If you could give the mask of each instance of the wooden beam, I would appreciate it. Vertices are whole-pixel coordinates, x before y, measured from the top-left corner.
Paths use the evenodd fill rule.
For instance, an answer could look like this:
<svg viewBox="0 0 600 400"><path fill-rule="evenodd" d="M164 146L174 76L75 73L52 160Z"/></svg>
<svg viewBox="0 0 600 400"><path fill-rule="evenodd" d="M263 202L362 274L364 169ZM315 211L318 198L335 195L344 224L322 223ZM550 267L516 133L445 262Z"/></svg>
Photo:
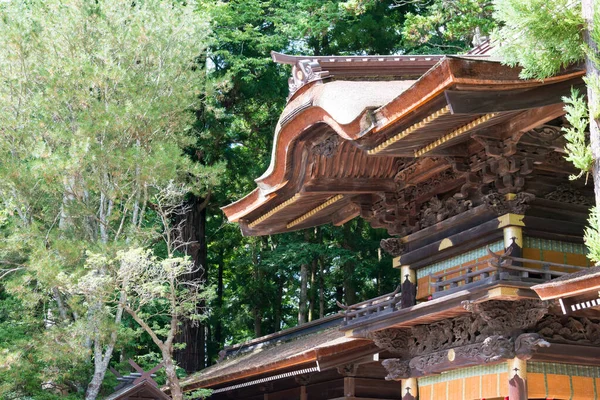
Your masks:
<svg viewBox="0 0 600 400"><path fill-rule="evenodd" d="M394 192L396 188L395 183L393 179L369 178L325 178L321 177L311 179L304 184L301 190L303 192L315 192L333 194L357 194L379 192Z"/></svg>
<svg viewBox="0 0 600 400"><path fill-rule="evenodd" d="M600 347L566 344L552 343L550 347L544 348L539 348L533 355L532 361L547 362L552 362L572 364L581 365L600 366Z"/></svg>
<svg viewBox="0 0 600 400"><path fill-rule="evenodd" d="M570 79L570 80L525 90L495 91L478 91L446 90L444 93L453 114L477 114L531 109L556 104L562 104L562 97L568 95L572 87L582 90L586 86L581 78Z"/></svg>

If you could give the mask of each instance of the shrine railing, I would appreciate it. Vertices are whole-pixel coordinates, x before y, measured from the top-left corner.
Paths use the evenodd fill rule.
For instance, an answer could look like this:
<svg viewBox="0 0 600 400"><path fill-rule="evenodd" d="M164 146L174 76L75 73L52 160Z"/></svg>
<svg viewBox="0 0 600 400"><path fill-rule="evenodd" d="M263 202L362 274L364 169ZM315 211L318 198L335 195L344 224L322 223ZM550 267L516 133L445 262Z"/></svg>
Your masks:
<svg viewBox="0 0 600 400"><path fill-rule="evenodd" d="M430 275L431 285L434 290L433 296L434 298L454 292L498 281L512 281L538 283L545 282L554 278L583 269L583 267L512 256L510 250L503 254L497 254L488 249L491 258L456 269L442 273ZM525 264L541 266L539 268L522 266ZM554 267L567 270L568 272L550 269Z"/></svg>
<svg viewBox="0 0 600 400"><path fill-rule="evenodd" d="M524 283L535 284L545 282L557 277L583 269L583 267L512 256L510 247L504 254L497 254L488 249L489 259L481 261L449 271L430 275L431 285L433 290L432 298L437 298L461 291L501 282ZM341 326L346 326L364 322L369 319L381 316L415 304L406 298L415 296L415 286L407 279L403 284L398 286L395 291L369 300L348 306L337 301L344 318Z"/></svg>
<svg viewBox="0 0 600 400"><path fill-rule="evenodd" d="M348 306L336 301L337 305L345 311L343 311L344 319L343 324L344 326L355 320L368 318L373 315L381 315L384 313L391 312L397 309L398 304L401 300L400 292L401 288L400 284L394 291L394 292L387 294L362 302Z"/></svg>

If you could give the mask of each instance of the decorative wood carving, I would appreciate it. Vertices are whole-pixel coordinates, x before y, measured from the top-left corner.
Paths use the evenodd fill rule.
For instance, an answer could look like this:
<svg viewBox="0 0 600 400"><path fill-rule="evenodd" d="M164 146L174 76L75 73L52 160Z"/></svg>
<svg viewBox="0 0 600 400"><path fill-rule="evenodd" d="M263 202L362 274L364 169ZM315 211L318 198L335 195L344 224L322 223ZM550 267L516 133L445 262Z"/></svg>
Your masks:
<svg viewBox="0 0 600 400"><path fill-rule="evenodd" d="M548 146L552 146L555 142L555 141L563 136L562 128L557 126L549 125L542 125L531 130L526 133L529 137L539 140L544 144Z"/></svg>
<svg viewBox="0 0 600 400"><path fill-rule="evenodd" d="M394 257L402 255L406 251L406 247L401 241L401 239L397 238L390 238L386 239L382 239L380 242L380 247L387 253Z"/></svg>
<svg viewBox="0 0 600 400"><path fill-rule="evenodd" d="M454 196L448 198L444 200L440 200L436 195L428 202L423 205L421 209L421 213L418 219L418 226L422 229L434 225L439 222L469 210L473 205L472 201Z"/></svg>
<svg viewBox="0 0 600 400"><path fill-rule="evenodd" d="M384 380L398 380L407 379L411 377L411 370L408 360L403 360L395 358L390 359L386 359L382 361L382 365L388 373Z"/></svg>
<svg viewBox="0 0 600 400"><path fill-rule="evenodd" d="M517 331L533 328L548 311L548 303L538 300L503 301L501 300L492 300L485 302L476 304L469 302L462 302L465 309L472 312L485 323L488 329L497 334L511 334Z"/></svg>
<svg viewBox="0 0 600 400"><path fill-rule="evenodd" d="M543 338L550 342L571 344L600 346L600 323L591 320L587 318L568 317L553 315L547 315L535 326L535 331Z"/></svg>
<svg viewBox="0 0 600 400"><path fill-rule="evenodd" d="M328 71L323 71L318 61L306 60L299 60L292 68L292 76L288 79L289 93L289 98L304 85L311 82L322 79L330 75Z"/></svg>
<svg viewBox="0 0 600 400"><path fill-rule="evenodd" d="M518 358L525 360L531 359L536 350L540 347L549 347L550 343L543 339L539 334L535 333L526 333L518 336L515 342L515 353Z"/></svg>
<svg viewBox="0 0 600 400"><path fill-rule="evenodd" d="M570 162L565 159L565 153L560 152L556 151L547 151L544 156L543 162L557 167L567 168L567 170L574 167Z"/></svg>
<svg viewBox="0 0 600 400"><path fill-rule="evenodd" d="M484 138L477 136L473 136L473 139L480 143L484 148L484 154L481 154L474 158L472 156L471 172L476 173L480 173L484 184L493 183L497 191L502 194L511 193L517 193L523 188L525 183L524 176L531 174L533 172L534 162L532 158L518 154L517 144L519 137L510 138L503 141L494 139Z"/></svg>
<svg viewBox="0 0 600 400"><path fill-rule="evenodd" d="M389 359L382 362L388 373L386 379L393 380L406 379L413 376L425 375L439 372L454 365L478 365L484 363L496 362L505 359L511 359L515 356L525 360L530 359L535 351L540 347L547 347L551 345L536 333L527 333L518 336L514 341L512 337L501 335L492 335L479 342L455 347L450 349L431 352L416 356L410 359Z"/></svg>
<svg viewBox="0 0 600 400"><path fill-rule="evenodd" d="M447 352L442 352L440 351L413 358L409 362L410 369L417 371L421 374L428 374L433 372L433 368L447 360Z"/></svg>
<svg viewBox="0 0 600 400"><path fill-rule="evenodd" d="M337 370L339 374L345 377L355 377L359 366L358 364L350 363L349 364L345 364L337 367Z"/></svg>
<svg viewBox="0 0 600 400"><path fill-rule="evenodd" d="M545 199L555 201L566 203L582 205L587 206L592 206L594 202L594 199L589 197L584 196L581 192L570 185L564 184L558 187L555 191L551 192L544 196Z"/></svg>
<svg viewBox="0 0 600 400"><path fill-rule="evenodd" d="M391 328L383 330L369 333L367 338L372 339L376 346L393 354L398 355L407 356L411 354L408 344L413 342L413 338L410 329L405 329Z"/></svg>
<svg viewBox="0 0 600 400"><path fill-rule="evenodd" d="M329 158L335 154L338 149L339 137L335 134L326 137L326 138L312 147L312 150L314 154L322 156Z"/></svg>
<svg viewBox="0 0 600 400"><path fill-rule="evenodd" d="M491 193L485 196L484 197L484 204L491 210L499 216L509 213L519 214L523 215L530 206L530 202L536 197L532 194L524 192L520 192L512 199L507 199L505 195L498 193Z"/></svg>
<svg viewBox="0 0 600 400"><path fill-rule="evenodd" d="M453 362L462 365L473 365L494 362L504 359L514 358L515 354L514 344L511 338L500 335L494 335L486 338L483 342L454 348L449 351L439 351L410 359L409 366L419 374L426 375L440 371L441 365Z"/></svg>

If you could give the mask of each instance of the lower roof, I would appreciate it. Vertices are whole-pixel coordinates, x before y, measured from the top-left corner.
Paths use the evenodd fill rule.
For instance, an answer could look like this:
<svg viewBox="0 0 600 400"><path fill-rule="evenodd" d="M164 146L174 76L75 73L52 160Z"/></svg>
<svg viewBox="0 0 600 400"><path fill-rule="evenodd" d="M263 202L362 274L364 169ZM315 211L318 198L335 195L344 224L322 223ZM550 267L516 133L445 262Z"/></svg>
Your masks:
<svg viewBox="0 0 600 400"><path fill-rule="evenodd" d="M538 285L532 287L542 300L548 300L575 296L581 294L600 290L600 266L596 266L573 273L561 276L546 283Z"/></svg>
<svg viewBox="0 0 600 400"><path fill-rule="evenodd" d="M354 351L367 348L371 350L373 346L370 340L358 339L346 337L338 325L322 330L313 332L305 336L296 337L286 341L283 337L280 341L275 341L266 346L256 346L254 350L244 352L241 347L238 353L233 353L225 359L185 379L181 384L185 391L193 390L199 388L214 388L240 381L255 378L267 373L275 371L281 371L292 368L304 368L308 365L319 368L319 361L326 361L327 357L346 351Z"/></svg>

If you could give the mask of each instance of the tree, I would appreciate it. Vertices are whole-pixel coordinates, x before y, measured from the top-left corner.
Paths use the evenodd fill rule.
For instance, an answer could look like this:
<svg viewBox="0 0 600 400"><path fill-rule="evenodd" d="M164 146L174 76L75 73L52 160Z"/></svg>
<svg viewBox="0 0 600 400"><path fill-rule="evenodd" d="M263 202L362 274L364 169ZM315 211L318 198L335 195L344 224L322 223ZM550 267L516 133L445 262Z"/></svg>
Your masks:
<svg viewBox="0 0 600 400"><path fill-rule="evenodd" d="M407 14L402 33L406 45L411 51L424 54L439 53L460 53L482 43L489 35L496 24L492 18L493 4L487 0L435 0L431 1L421 0L397 0L396 5L413 5L415 9Z"/></svg>
<svg viewBox="0 0 600 400"><path fill-rule="evenodd" d="M182 400L183 396L173 356L175 347L185 348L185 343L176 343L177 333L183 320L199 321L205 317L204 310L198 308L198 304L203 303L211 297L211 291L207 289L201 279L189 280L189 275L195 273L196 266L189 257L178 256L190 243L182 242L180 230L185 223L182 219L175 225L171 222L176 214L185 215L187 211L182 205L187 189L181 186L169 185L156 193L153 200L154 208L163 226L162 238L166 255L159 258L152 249L134 248L118 251L114 259L108 259L102 254L87 254L87 266L91 271L78 282L80 290L91 303L109 304L113 302L121 309L130 315L151 338L160 351L171 395L174 400ZM108 273L97 273L103 269L109 269Z"/></svg>
<svg viewBox="0 0 600 400"><path fill-rule="evenodd" d="M117 329L124 313L120 302L111 308L101 301L85 301L72 289L83 274L87 254L100 254L107 260L114 259L119 250L136 246L147 247L153 244L156 227L160 225L151 203L154 188L165 188L173 179L200 195L216 182L221 167L208 168L192 162L182 151L191 145L191 129L202 100L204 71L194 62L203 52L208 27L205 16L197 10L195 2L171 3L153 0L132 3L119 1L89 2L82 0L14 2L0 2L0 153L4 162L0 166L0 198L9 216L0 255L3 265L9 266L9 278L23 282L18 288L42 293L37 302L51 302L51 310L57 314L56 326L74 331L79 353L92 357L94 373L86 391L86 399L96 398L118 339ZM94 263L94 273L108 277L110 267Z"/></svg>
<svg viewBox="0 0 600 400"><path fill-rule="evenodd" d="M600 42L600 6L592 0L571 1L567 0L530 0L526 1L514 0L496 0L495 5L496 9L495 16L502 24L496 35L499 45L499 52L507 64L523 66L522 77L543 79L557 73L562 69L579 62L585 62L586 71L587 99L574 92L570 98L565 99L566 104L567 118L571 126L565 129L565 137L568 141L566 148L569 160L583 172L578 176L591 174L593 179L596 205L592 210L584 238L589 250L589 257L596 262L600 262L600 72L600 54L597 47Z"/></svg>

